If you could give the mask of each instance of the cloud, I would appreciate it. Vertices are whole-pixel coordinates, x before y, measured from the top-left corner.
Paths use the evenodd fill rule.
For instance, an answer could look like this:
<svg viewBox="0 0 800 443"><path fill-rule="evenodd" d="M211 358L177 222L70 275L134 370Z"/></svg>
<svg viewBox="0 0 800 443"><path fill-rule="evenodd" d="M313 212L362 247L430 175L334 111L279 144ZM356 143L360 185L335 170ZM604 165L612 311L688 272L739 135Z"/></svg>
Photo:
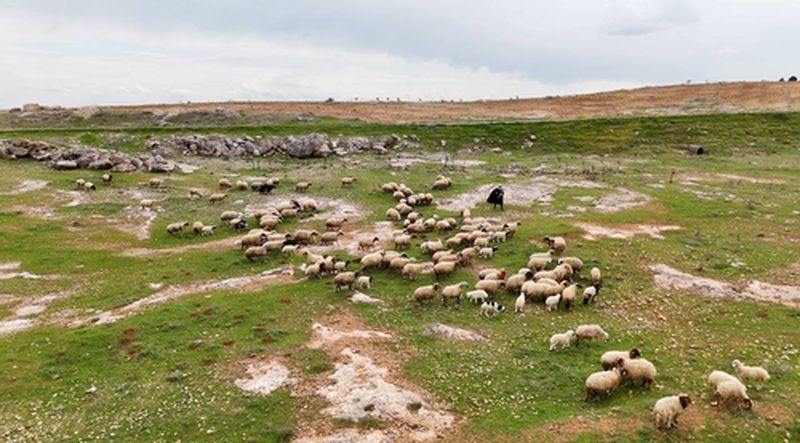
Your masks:
<svg viewBox="0 0 800 443"><path fill-rule="evenodd" d="M697 21L697 17L694 11L682 0L616 0L609 2L608 8L609 22L604 29L607 34L613 36L641 36L677 27L691 25Z"/></svg>

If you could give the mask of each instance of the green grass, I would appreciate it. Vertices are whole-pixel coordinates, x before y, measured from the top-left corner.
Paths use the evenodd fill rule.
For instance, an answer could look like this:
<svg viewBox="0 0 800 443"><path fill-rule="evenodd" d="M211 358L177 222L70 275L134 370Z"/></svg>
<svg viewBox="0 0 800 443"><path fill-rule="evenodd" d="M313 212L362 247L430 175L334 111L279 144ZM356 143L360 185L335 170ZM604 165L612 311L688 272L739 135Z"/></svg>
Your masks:
<svg viewBox="0 0 800 443"><path fill-rule="evenodd" d="M655 289L647 264L664 263L687 272L740 284L752 279L797 285L800 174L798 114L748 114L557 122L441 125L383 125L324 119L304 123L278 118L269 122L218 122L224 127L149 127L122 127L115 116L102 115L87 124L109 127L4 131L4 138L24 137L141 152L148 137L190 133L277 135L317 132L350 135L416 134L421 140L420 154L435 151L443 138L449 155L486 161L484 166L469 169L422 162L406 170L388 168L388 157L365 153L343 159L293 160L278 158L232 161L189 158L204 168L192 174L172 173L162 191L146 188L147 174L115 174L112 186L100 184L98 171L54 172L32 161L0 160L0 189L11 190L24 178L50 181L45 190L0 195L0 262L19 261L23 270L54 278L0 280L0 293L27 299L69 290L70 296L52 302L43 317L84 316L126 305L154 293L151 284L182 285L248 275L302 261L299 257L271 256L264 262L247 262L235 246L139 256L122 254L131 249L168 249L239 236L218 221L219 212L265 201L259 194L234 191L220 206L188 198L189 187L214 188L221 174L276 175L285 178L276 196L287 196L296 181L313 181L308 197L346 199L368 212L357 228L379 221L393 200L378 188L386 181L403 182L422 192L442 172L454 178L454 187L434 194L439 199L455 196L485 183L521 181L543 162L555 176L596 180L607 189L559 188L552 204L510 208L506 215L523 221L520 231L484 264L517 271L545 235L565 235L570 253L602 268L606 279L597 305L551 314L534 305L524 317L508 314L485 320L469 302L459 308L415 307L408 298L415 287L433 281L428 276L413 284L386 270L372 271L375 286L366 293L386 301L386 307L352 305L325 280L312 280L251 292L221 291L184 297L152 308L114 324L68 328L57 321L0 338L0 433L5 440L238 441L286 441L297 435L309 413L304 402L283 388L266 397L244 395L232 382L243 374L242 360L281 356L299 377L327 377L337 362L324 352L305 348L313 321L347 310L372 327L390 331L397 339L383 349L403 364L397 375L427 391L463 420L447 441L527 441L548 434L551 424L572 428L578 417L591 425L566 437L576 441L739 441L793 441L800 433L796 404L800 395L798 310L780 306L704 298L695 294ZM638 346L660 371L652 390L624 386L604 402L583 403L583 383L603 351ZM757 407L752 412L716 411L703 378L712 369L729 369L734 358L769 367L772 378L764 390L751 392ZM683 229L664 233L665 239L584 240L574 221L608 224L676 224ZM687 391L696 402L678 429L667 434L651 428L648 410L659 397ZM581 323L600 323L610 332L611 340L548 353L547 338ZM606 195L618 186L651 196L650 204L617 213L599 213L575 197ZM149 240L140 240L120 227L143 196L156 198L158 210ZM476 330L490 339L483 343L449 343L422 334L435 321ZM168 236L165 225L180 220L221 225L213 237ZM69 207L76 178L92 179L99 186L78 205ZM732 179L685 181L687 177L724 173L782 182L767 185ZM476 138L506 153L458 154ZM324 221L291 220L278 229L324 228ZM711 154L698 158L682 152L687 144L702 144ZM462 269L442 282L476 281L471 271ZM355 425L361 430L382 429L388 423L370 418ZM12 316L18 301L0 304L0 320ZM538 136L534 149L526 151L519 147L530 133ZM338 179L347 174L359 179L352 188L341 188ZM203 124L205 116L188 116L175 125ZM452 214L423 206L425 216ZM483 205L472 212L476 215L497 215ZM503 293L499 301L511 306L515 297ZM416 245L408 255L424 258ZM570 206L588 206L586 212L574 212ZM332 427L351 427L351 422L335 422ZM610 431L595 423L618 425ZM543 213L572 214L568 219Z"/></svg>

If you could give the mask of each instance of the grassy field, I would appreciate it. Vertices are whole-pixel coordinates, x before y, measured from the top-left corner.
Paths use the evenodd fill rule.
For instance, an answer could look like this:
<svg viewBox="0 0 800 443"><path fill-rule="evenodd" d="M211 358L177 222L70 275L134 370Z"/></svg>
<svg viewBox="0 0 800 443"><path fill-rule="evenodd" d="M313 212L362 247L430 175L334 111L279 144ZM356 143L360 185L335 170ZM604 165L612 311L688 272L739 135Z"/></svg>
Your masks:
<svg viewBox="0 0 800 443"><path fill-rule="evenodd" d="M282 388L267 396L246 395L232 382L243 375L242 360L280 356L299 378L328 375L336 362L326 353L305 347L313 322L335 315L353 315L369 327L390 332L396 340L375 346L394 356L399 378L429 393L457 417L457 425L443 437L448 441L688 441L799 441L800 357L800 312L797 308L705 297L695 293L655 288L649 264L662 263L692 274L738 284L754 279L777 284L799 284L800 270L800 114L750 114L561 122L435 125L380 125L325 119L311 122L281 121L266 125L181 128L124 127L117 121L96 129L13 129L0 132L0 138L27 138L140 152L148 138L193 133L264 136L324 132L330 135L417 135L422 143L415 156L443 151L456 158L484 161L470 168L422 162L405 169L389 167L389 157L363 153L351 157L304 161L273 157L256 160L183 159L203 169L167 176L165 188L155 191L144 186L150 174L115 174L114 183L88 195L72 191L79 176L99 182L98 171L55 172L33 161L0 161L0 200L0 262L19 262L22 270L48 278L0 280L0 320L15 318L16 308L44 294L64 294L50 303L31 329L0 337L0 436L6 441L287 441L298 435L320 405ZM379 190L384 181L403 182L422 192L442 173L454 178L452 188L433 192L437 200L454 197L487 183L522 184L542 173L559 180L589 180L603 189L558 187L551 203L507 207L503 219L523 221L515 237L500 246L495 258L447 277L442 283L475 282L478 267L504 267L513 272L526 264L528 254L544 250L544 235L563 235L569 243L568 253L602 269L606 280L598 304L550 314L541 305L529 305L524 316L506 313L492 319L481 318L472 304L446 309L438 302L420 309L409 302L414 287L434 281L431 275L412 283L387 270L371 271L375 282L368 294L385 301L385 308L348 302L348 293L335 293L329 279L307 280L250 291L218 290L170 300L112 324L68 327L69 320L128 305L155 292L155 285L182 285L255 275L265 270L303 263L302 257L272 255L264 262L248 262L232 243L238 234L223 226L211 237L167 236L164 226L178 220L217 222L218 213L265 200L255 193L231 191L231 198L217 206L187 197L188 187L213 189L222 174L279 176L285 179L275 194L289 195L295 181L312 180L311 197L343 199L359 206L365 215L348 229L369 229L395 201ZM624 385L605 401L583 402L583 384L604 351L636 346L660 371L652 390ZM750 412L715 407L704 377L713 369L727 370L734 358L769 368L772 378L762 390L749 391L756 405ZM610 226L646 224L681 226L659 238L585 240L579 222ZM687 391L694 400L677 429L664 433L653 428L649 411L658 397ZM610 340L548 353L548 337L583 323L599 323L610 333ZM645 204L611 213L599 212L580 198L606 196L621 188L651 197ZM130 213L143 196L157 198L159 208L148 239L138 240L129 227L142 222ZM422 334L435 322L474 330L489 338L484 343L451 342ZM390 425L376 419L357 423L335 422L336 428L380 429ZM18 194L12 190L23 180L47 180L45 188ZM324 221L295 220L280 225L281 231L306 226L324 230ZM134 249L163 250L195 244L198 248L130 255ZM477 142L503 152L463 153ZM709 155L691 156L684 149L691 144L703 145ZM359 178L351 189L338 186L344 174ZM422 208L423 214L455 215L432 206ZM499 215L483 204L472 215ZM204 249L203 244L227 238L231 243ZM514 295L501 294L498 300L513 307ZM408 254L424 259L416 244ZM534 133L533 148L521 146Z"/></svg>

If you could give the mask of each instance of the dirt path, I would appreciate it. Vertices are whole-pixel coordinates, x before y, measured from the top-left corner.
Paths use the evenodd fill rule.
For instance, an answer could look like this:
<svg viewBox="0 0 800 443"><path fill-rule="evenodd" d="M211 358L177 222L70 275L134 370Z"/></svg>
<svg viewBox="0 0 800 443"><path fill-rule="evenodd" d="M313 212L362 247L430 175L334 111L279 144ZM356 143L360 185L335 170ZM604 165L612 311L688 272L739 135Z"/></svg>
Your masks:
<svg viewBox="0 0 800 443"><path fill-rule="evenodd" d="M169 248L133 248L122 251L120 255L128 257L142 257L163 255L176 254L197 251L221 251L236 248L235 239L231 238L225 238L206 242L180 246Z"/></svg>
<svg viewBox="0 0 800 443"><path fill-rule="evenodd" d="M561 188L601 189L606 187L604 184L581 179L569 179L550 176L539 176L520 183L507 183L503 185L505 192L505 204L529 207L535 203L550 204L553 200L553 195ZM444 200L438 204L439 208L450 211L458 211L464 208L473 208L485 201L492 189L499 184L494 183L480 186L472 191Z"/></svg>
<svg viewBox="0 0 800 443"><path fill-rule="evenodd" d="M616 225L610 226L587 222L579 222L572 224L585 231L583 238L590 240L597 240L601 238L622 239L630 239L638 235L645 235L655 239L664 239L662 232L678 230L682 227L675 225L664 225L632 224Z"/></svg>
<svg viewBox="0 0 800 443"><path fill-rule="evenodd" d="M43 180L24 180L18 184L15 188L9 191L0 192L0 196L16 195L37 190L43 189L51 182Z"/></svg>

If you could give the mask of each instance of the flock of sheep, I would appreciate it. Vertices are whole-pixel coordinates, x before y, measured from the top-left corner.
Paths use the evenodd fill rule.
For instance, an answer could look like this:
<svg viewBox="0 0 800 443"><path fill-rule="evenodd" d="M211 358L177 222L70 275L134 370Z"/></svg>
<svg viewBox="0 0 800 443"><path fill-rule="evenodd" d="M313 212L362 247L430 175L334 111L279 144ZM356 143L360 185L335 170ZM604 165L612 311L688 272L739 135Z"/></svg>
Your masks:
<svg viewBox="0 0 800 443"><path fill-rule="evenodd" d="M384 268L398 272L406 279L417 280L424 274L433 273L436 283L415 288L411 300L421 307L441 297L443 307L460 303L463 297L480 306L479 313L487 318L506 312L506 307L493 299L505 291L515 296L514 313L523 313L527 303L543 303L547 312L574 309L580 289L584 306L596 301L602 287L602 276L599 268L593 267L584 279L579 276L585 265L579 257L563 256L568 244L563 237L544 237L549 251L530 254L526 265L511 275L503 268L483 268L478 273L478 280L470 291L470 284L464 281L442 287L438 280L477 260L492 258L500 245L516 233L520 222L505 222L498 218L473 217L468 209L461 210L460 218L423 217L419 207L430 205L435 198L429 193L416 193L405 184L392 182L382 185L383 192L390 194L398 202L384 213L388 220L402 223L402 228L392 232L394 250L380 249L377 235L357 239L359 249L365 252L359 260L360 270L349 270L350 262L334 256L313 253L307 246L336 244L344 234L342 228L347 219L339 217L327 218L323 233L310 229L297 229L291 232L277 232L279 224L299 214L309 214L318 210L317 202L310 198L281 202L252 214L258 226L240 238L238 242L247 260L262 259L271 252L303 255L307 261L299 268L308 277L332 276L336 292L346 288L370 289L373 277L363 274L372 269ZM652 385L657 373L656 367L635 348L629 351L610 351L600 355L602 370L589 375L585 383L587 400L609 397L624 379L645 387ZM765 368L745 366L738 360L733 361L736 377L722 371L713 371L707 378L721 404L733 403L739 407L752 408L752 402L747 393L746 382L755 382L759 388L770 378ZM677 425L677 418L692 401L687 394L659 398L653 409L653 419L658 427L667 429ZM576 346L583 340L608 339L610 335L597 324L588 324L550 336L549 351L569 347L574 337ZM223 191L232 188L268 193L280 184L280 179L271 178L264 181L254 182L220 180L218 184ZM411 248L414 240L434 232L451 235L444 239L422 240L419 249L431 258L420 263L403 251ZM235 211L224 211L219 218L235 230L247 229L247 221L243 214ZM197 221L191 227L197 235L210 235L216 228ZM439 176L432 186L432 190L444 190L453 184L451 178ZM167 234L174 235L188 227L187 221L167 225ZM312 185L308 181L295 184L295 191L304 192ZM215 193L208 198L211 203L223 201L227 194ZM94 189L93 183L77 180L78 188L88 190ZM340 180L344 188L357 182L355 178L345 177ZM163 182L155 177L148 185L157 189ZM152 208L153 200L141 200L142 208ZM190 191L191 199L203 196L199 191Z"/></svg>

